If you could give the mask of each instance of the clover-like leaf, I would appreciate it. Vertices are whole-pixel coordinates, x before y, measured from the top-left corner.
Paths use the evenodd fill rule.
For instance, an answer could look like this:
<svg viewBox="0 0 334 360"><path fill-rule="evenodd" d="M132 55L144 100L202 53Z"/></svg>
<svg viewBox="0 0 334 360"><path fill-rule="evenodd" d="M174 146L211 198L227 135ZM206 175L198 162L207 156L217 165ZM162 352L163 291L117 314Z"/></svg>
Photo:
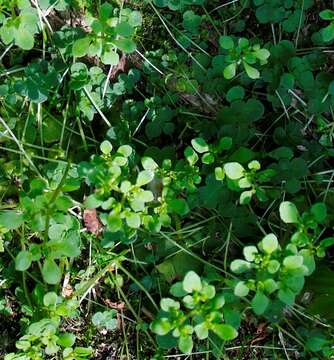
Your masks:
<svg viewBox="0 0 334 360"><path fill-rule="evenodd" d="M182 283L183 285L183 289L189 293L193 292L194 291L200 291L202 288L202 283L200 277L193 271L191 271L186 274Z"/></svg>
<svg viewBox="0 0 334 360"><path fill-rule="evenodd" d="M229 162L231 163L227 163L224 165L224 169L226 176L233 180L236 180L241 178L242 177L243 177L245 171L244 167L240 164L236 162Z"/></svg>
<svg viewBox="0 0 334 360"><path fill-rule="evenodd" d="M279 211L281 219L286 223L298 223L299 221L299 215L298 211L296 207L293 203L287 201L280 203Z"/></svg>

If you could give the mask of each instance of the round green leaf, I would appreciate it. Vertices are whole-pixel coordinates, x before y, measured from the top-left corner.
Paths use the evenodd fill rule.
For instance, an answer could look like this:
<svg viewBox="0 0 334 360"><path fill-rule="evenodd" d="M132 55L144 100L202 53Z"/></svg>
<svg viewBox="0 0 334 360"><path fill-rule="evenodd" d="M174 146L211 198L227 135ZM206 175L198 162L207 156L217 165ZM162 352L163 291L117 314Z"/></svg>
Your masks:
<svg viewBox="0 0 334 360"><path fill-rule="evenodd" d="M222 48L228 50L232 49L234 47L234 43L232 38L229 36L221 36L219 39L219 43Z"/></svg>
<svg viewBox="0 0 334 360"><path fill-rule="evenodd" d="M233 260L230 266L232 272L239 274L247 271L251 269L252 268L252 264L247 261L239 259Z"/></svg>
<svg viewBox="0 0 334 360"><path fill-rule="evenodd" d="M131 213L127 215L126 216L126 222L129 227L136 229L140 227L141 223L141 219L139 214L135 213Z"/></svg>
<svg viewBox="0 0 334 360"><path fill-rule="evenodd" d="M162 336L167 334L172 328L172 326L169 321L168 318L159 318L161 319L154 320L151 324L151 330L156 334Z"/></svg>
<svg viewBox="0 0 334 360"><path fill-rule="evenodd" d="M249 292L249 288L246 286L245 282L241 281L239 282L238 282L234 289L234 294L239 297L243 297L247 296Z"/></svg>
<svg viewBox="0 0 334 360"><path fill-rule="evenodd" d="M136 181L136 185L141 186L143 186L149 183L153 180L154 176L154 172L150 170L144 170L139 173Z"/></svg>
<svg viewBox="0 0 334 360"><path fill-rule="evenodd" d="M233 326L226 324L214 324L212 328L213 332L217 334L220 338L226 341L232 340L236 338L238 336L238 332L237 331Z"/></svg>
<svg viewBox="0 0 334 360"><path fill-rule="evenodd" d="M242 177L243 177L245 171L244 167L240 164L236 162L229 162L231 163L226 163L224 166L224 170L227 177L233 180L236 180L241 178Z"/></svg>
<svg viewBox="0 0 334 360"><path fill-rule="evenodd" d="M0 211L0 226L1 226L9 230L17 229L17 228L23 224L23 214L17 213L16 211L12 210L9 210L5 211Z"/></svg>
<svg viewBox="0 0 334 360"><path fill-rule="evenodd" d="M111 143L109 142L111 141L106 140L104 141L100 144L100 149L103 154L107 155L111 153L112 149L113 148Z"/></svg>
<svg viewBox="0 0 334 360"><path fill-rule="evenodd" d="M269 234L265 236L262 241L262 247L265 253L270 254L276 250L278 249L278 241L277 237L273 234Z"/></svg>
<svg viewBox="0 0 334 360"><path fill-rule="evenodd" d="M82 57L86 55L88 53L89 49L90 41L89 37L85 37L75 41L72 48L72 55L76 57Z"/></svg>
<svg viewBox="0 0 334 360"><path fill-rule="evenodd" d="M190 210L188 205L186 201L183 199L173 199L168 202L168 204L169 210L174 212L179 215L182 216L186 215L189 211Z"/></svg>
<svg viewBox="0 0 334 360"><path fill-rule="evenodd" d="M209 151L209 147L205 140L202 138L196 138L191 141L191 143L192 145L196 152L197 151L199 153L203 153Z"/></svg>
<svg viewBox="0 0 334 360"><path fill-rule="evenodd" d="M189 271L184 278L183 283L182 281L183 289L189 293L193 292L194 291L199 291L202 289L202 285L200 277L193 271Z"/></svg>
<svg viewBox="0 0 334 360"><path fill-rule="evenodd" d="M298 255L292 255L284 258L283 263L284 267L287 269L292 270L300 268L303 264L303 257Z"/></svg>
<svg viewBox="0 0 334 360"><path fill-rule="evenodd" d="M15 260L15 269L19 271L25 271L31 266L32 260L32 254L28 251L20 251L16 257Z"/></svg>
<svg viewBox="0 0 334 360"><path fill-rule="evenodd" d="M34 38L33 34L26 29L22 27L20 27L16 33L15 36L15 42L17 46L24 50L31 50L34 46Z"/></svg>
<svg viewBox="0 0 334 360"><path fill-rule="evenodd" d="M55 306L57 303L58 296L57 295L55 292L48 292L48 293L44 295L43 300L43 304L47 307L51 306Z"/></svg>
<svg viewBox="0 0 334 360"><path fill-rule="evenodd" d="M252 308L255 313L255 314L260 315L264 313L267 308L269 304L269 300L267 296L266 295L259 291L257 291L251 302Z"/></svg>
<svg viewBox="0 0 334 360"><path fill-rule="evenodd" d="M61 279L61 271L56 262L52 259L47 258L44 262L44 263L42 267L42 275L44 280L47 284L54 285L59 283Z"/></svg>
<svg viewBox="0 0 334 360"><path fill-rule="evenodd" d="M281 203L279 209L280 216L283 222L284 221L286 223L298 223L299 221L299 215L298 211L296 207L293 203L287 201Z"/></svg>
<svg viewBox="0 0 334 360"><path fill-rule="evenodd" d="M258 252L258 250L256 246L251 245L249 246L245 246L243 249L243 254L246 260L250 262L254 261L255 259L255 257Z"/></svg>
<svg viewBox="0 0 334 360"><path fill-rule="evenodd" d="M185 353L186 354L191 353L193 346L193 341L191 336L181 336L179 339L178 346L181 352Z"/></svg>
<svg viewBox="0 0 334 360"><path fill-rule="evenodd" d="M236 63L232 63L226 67L225 68L223 72L224 77L229 80L230 79L232 79L236 74L237 65Z"/></svg>

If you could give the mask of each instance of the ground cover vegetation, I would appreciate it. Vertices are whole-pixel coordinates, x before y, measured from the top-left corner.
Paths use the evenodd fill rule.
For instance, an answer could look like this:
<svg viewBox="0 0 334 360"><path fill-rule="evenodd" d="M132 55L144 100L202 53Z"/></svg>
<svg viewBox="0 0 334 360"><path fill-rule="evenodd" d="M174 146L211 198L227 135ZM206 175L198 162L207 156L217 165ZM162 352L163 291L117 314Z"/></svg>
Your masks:
<svg viewBox="0 0 334 360"><path fill-rule="evenodd" d="M332 1L303 0L164 0L0 0L0 356L6 360L62 359L67 360L100 359L333 359L334 239L334 169L334 76L333 69L334 11Z"/></svg>

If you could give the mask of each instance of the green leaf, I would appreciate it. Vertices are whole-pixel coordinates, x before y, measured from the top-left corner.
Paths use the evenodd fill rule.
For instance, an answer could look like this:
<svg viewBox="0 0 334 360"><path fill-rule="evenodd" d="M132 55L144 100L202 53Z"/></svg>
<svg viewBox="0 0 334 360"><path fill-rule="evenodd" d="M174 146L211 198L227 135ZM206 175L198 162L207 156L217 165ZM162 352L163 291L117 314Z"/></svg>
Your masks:
<svg viewBox="0 0 334 360"><path fill-rule="evenodd" d="M251 66L245 61L243 61L243 64L246 72L248 76L252 79L256 79L260 78L260 74L258 70L255 68Z"/></svg>
<svg viewBox="0 0 334 360"><path fill-rule="evenodd" d="M75 342L76 338L76 336L72 333L67 333L63 333L56 336L58 336L57 344L60 345L65 348L68 348L73 346Z"/></svg>
<svg viewBox="0 0 334 360"><path fill-rule="evenodd" d="M319 15L320 15L320 17L324 20L334 20L334 11L332 10L327 9L322 11L321 11Z"/></svg>
<svg viewBox="0 0 334 360"><path fill-rule="evenodd" d="M278 241L277 237L273 234L267 234L262 240L262 247L265 253L270 254L274 252L274 251L278 249Z"/></svg>
<svg viewBox="0 0 334 360"><path fill-rule="evenodd" d="M221 181L225 178L225 174L224 170L220 167L216 167L215 170L215 176L216 180Z"/></svg>
<svg viewBox="0 0 334 360"><path fill-rule="evenodd" d="M15 269L19 271L26 271L31 265L33 256L32 255L29 251L24 250L19 252L15 259Z"/></svg>
<svg viewBox="0 0 334 360"><path fill-rule="evenodd" d="M193 271L189 271L184 278L183 283L182 281L183 289L189 293L193 292L194 291L199 291L202 289L202 285L200 277Z"/></svg>
<svg viewBox="0 0 334 360"><path fill-rule="evenodd" d="M174 284L173 284L170 289L170 293L174 296L177 297L183 297L188 294L187 293L183 288L182 282L178 282Z"/></svg>
<svg viewBox="0 0 334 360"><path fill-rule="evenodd" d="M256 256L257 253L258 255L258 250L256 246L251 245L249 246L245 246L243 249L243 254L246 260L250 262L254 261Z"/></svg>
<svg viewBox="0 0 334 360"><path fill-rule="evenodd" d="M48 259L45 259L44 263L42 267L42 274L43 278L46 283L51 285L55 285L59 283L61 279L61 270L53 259L46 258Z"/></svg>
<svg viewBox="0 0 334 360"><path fill-rule="evenodd" d="M237 64L235 63L231 63L231 64L224 68L223 74L226 80L227 79L232 79L236 74Z"/></svg>
<svg viewBox="0 0 334 360"><path fill-rule="evenodd" d="M180 303L170 298L162 298L160 302L160 306L162 310L168 312L172 309L176 309L176 310L180 308Z"/></svg>
<svg viewBox="0 0 334 360"><path fill-rule="evenodd" d="M241 281L239 281L235 287L234 290L234 294L239 297L244 297L248 295L250 289L246 286L245 282Z"/></svg>
<svg viewBox="0 0 334 360"><path fill-rule="evenodd" d="M196 138L192 140L191 139L191 143L194 149L199 153L203 153L209 151L209 147L205 140L202 138Z"/></svg>
<svg viewBox="0 0 334 360"><path fill-rule="evenodd" d="M122 51L126 53L131 53L135 51L136 49L136 45L132 40L123 38L125 39L121 39L115 40L113 42L115 46L116 46Z"/></svg>
<svg viewBox="0 0 334 360"><path fill-rule="evenodd" d="M219 142L218 146L218 150L221 151L227 150L231 149L233 143L233 139L230 137L222 137Z"/></svg>
<svg viewBox="0 0 334 360"><path fill-rule="evenodd" d="M129 37L134 34L134 28L127 22L123 21L118 24L117 25L115 28L115 32L119 35L125 37Z"/></svg>
<svg viewBox="0 0 334 360"><path fill-rule="evenodd" d="M194 327L194 330L199 340L203 340L207 338L209 333L208 332L208 328L205 322L204 322L200 324L199 324Z"/></svg>
<svg viewBox="0 0 334 360"><path fill-rule="evenodd" d="M141 219L139 214L135 213L130 213L126 215L126 222L129 227L136 229L140 227L141 223Z"/></svg>
<svg viewBox="0 0 334 360"><path fill-rule="evenodd" d="M233 180L236 180L241 178L242 177L243 177L245 171L244 167L240 164L236 162L229 162L231 163L227 163L224 165L224 169L226 176Z"/></svg>
<svg viewBox="0 0 334 360"><path fill-rule="evenodd" d="M6 211L0 211L0 226L10 230L16 229L23 224L23 214L17 213L17 212L13 210L10 210Z"/></svg>
<svg viewBox="0 0 334 360"><path fill-rule="evenodd" d="M136 200L146 203L146 202L150 202L154 200L154 196L152 192L148 190L147 190L136 193Z"/></svg>
<svg viewBox="0 0 334 360"><path fill-rule="evenodd" d="M278 298L284 303L291 306L292 305L293 305L295 300L295 296L296 296L292 290L287 288L280 288L278 292Z"/></svg>
<svg viewBox="0 0 334 360"><path fill-rule="evenodd" d="M263 283L264 289L267 294L271 294L272 293L278 289L278 284L272 279L266 279Z"/></svg>
<svg viewBox="0 0 334 360"><path fill-rule="evenodd" d="M238 335L238 333L236 329L230 325L226 324L213 324L212 328L213 332L217 335L222 339L226 341L232 340L236 338Z"/></svg>
<svg viewBox="0 0 334 360"><path fill-rule="evenodd" d="M114 50L110 48L110 49L107 48L106 50L105 48L101 56L101 60L104 64L114 66L118 64L119 62L119 57L118 53Z"/></svg>
<svg viewBox="0 0 334 360"><path fill-rule="evenodd" d="M106 140L104 141L100 144L100 149L102 153L106 155L110 154L113 148L111 143L109 142L111 141Z"/></svg>
<svg viewBox="0 0 334 360"><path fill-rule="evenodd" d="M255 191L256 190L246 190L248 191L243 191L240 196L240 198L239 200L241 205L245 205L250 203L253 195L254 195Z"/></svg>
<svg viewBox="0 0 334 360"><path fill-rule="evenodd" d="M99 312L95 313L92 317L92 322L97 328L110 330L114 330L118 327L118 322L115 316L117 313L117 311L113 309L114 310L108 310L103 312Z"/></svg>
<svg viewBox="0 0 334 360"><path fill-rule="evenodd" d="M197 154L193 149L192 147L188 146L187 146L184 152L184 154L186 158L190 165L195 165L199 158Z"/></svg>
<svg viewBox="0 0 334 360"><path fill-rule="evenodd" d="M112 232L116 232L121 230L122 228L122 220L118 214L110 214L107 219L108 229Z"/></svg>
<svg viewBox="0 0 334 360"><path fill-rule="evenodd" d="M266 49L259 49L255 51L255 56L260 60L265 62L270 56L270 52Z"/></svg>
<svg viewBox="0 0 334 360"><path fill-rule="evenodd" d="M138 11L132 11L130 15L129 13L129 17L128 20L130 25L134 27L137 27L141 25L142 23L142 14Z"/></svg>
<svg viewBox="0 0 334 360"><path fill-rule="evenodd" d="M151 330L156 334L162 336L167 334L172 328L172 326L169 321L168 318L159 318L161 319L154 320L151 324Z"/></svg>
<svg viewBox="0 0 334 360"><path fill-rule="evenodd" d="M122 155L127 158L131 155L133 151L131 146L127 145L123 145L118 148L117 153Z"/></svg>
<svg viewBox="0 0 334 360"><path fill-rule="evenodd" d="M279 209L280 216L283 222L284 221L286 223L299 223L299 215L298 211L296 207L293 203L287 201L281 203Z"/></svg>
<svg viewBox="0 0 334 360"><path fill-rule="evenodd" d="M173 199L169 201L168 200L168 205L169 211L175 212L177 214L181 216L183 216L187 214L190 210L186 200L182 199Z"/></svg>
<svg viewBox="0 0 334 360"><path fill-rule="evenodd" d="M179 339L178 344L178 348L179 346L180 351L186 354L187 354L191 353L193 346L193 341L191 336L181 336Z"/></svg>
<svg viewBox="0 0 334 360"><path fill-rule="evenodd" d="M264 313L267 308L269 304L269 300L267 296L262 293L261 291L257 291L251 302L252 308L254 312L258 315L260 315Z"/></svg>
<svg viewBox="0 0 334 360"><path fill-rule="evenodd" d="M235 86L231 88L230 88L226 95L226 97L227 101L232 102L236 100L241 100L243 99L245 95L245 91L243 87L239 86Z"/></svg>
<svg viewBox="0 0 334 360"><path fill-rule="evenodd" d="M321 223L325 221L327 216L327 209L325 204L323 203L315 203L311 208L311 210L310 210L315 219L318 223Z"/></svg>
<svg viewBox="0 0 334 360"><path fill-rule="evenodd" d="M252 268L252 264L247 261L239 259L233 260L230 266L232 272L239 274L247 271L251 269Z"/></svg>
<svg viewBox="0 0 334 360"><path fill-rule="evenodd" d="M195 14L192 10L187 10L189 11L184 12L183 17L183 27L188 31L195 34L198 32L198 27L200 26L201 22L201 17Z"/></svg>
<svg viewBox="0 0 334 360"><path fill-rule="evenodd" d="M211 153L206 153L202 156L201 160L203 164L207 164L208 165L214 163L215 159L214 155Z"/></svg>
<svg viewBox="0 0 334 360"><path fill-rule="evenodd" d="M277 272L278 271L280 267L280 263L276 260L270 260L268 263L268 264L267 268L269 273L273 274Z"/></svg>
<svg viewBox="0 0 334 360"><path fill-rule="evenodd" d="M142 157L141 160L142 165L145 170L154 170L159 167L158 166L158 165L152 158L148 157Z"/></svg>
<svg viewBox="0 0 334 360"><path fill-rule="evenodd" d="M327 42L332 41L334 38L334 22L329 25L321 30L321 34L323 38L324 41Z"/></svg>
<svg viewBox="0 0 334 360"><path fill-rule="evenodd" d="M284 258L283 263L284 267L289 270L292 270L300 268L303 264L303 257L298 255L292 255Z"/></svg>
<svg viewBox="0 0 334 360"><path fill-rule="evenodd" d="M43 302L44 306L48 307L51 306L55 306L57 303L58 297L56 293L54 292L49 292L45 294L43 298Z"/></svg>
<svg viewBox="0 0 334 360"><path fill-rule="evenodd" d="M143 186L149 183L153 180L154 176L154 172L150 170L144 170L140 172L137 177L136 184L138 186Z"/></svg>
<svg viewBox="0 0 334 360"><path fill-rule="evenodd" d="M75 41L72 48L72 55L76 57L82 57L86 55L88 53L89 49L90 41L89 37L85 37Z"/></svg>
<svg viewBox="0 0 334 360"><path fill-rule="evenodd" d="M15 42L17 46L24 50L31 50L34 46L34 38L33 34L26 29L22 27L20 27L15 36Z"/></svg>
<svg viewBox="0 0 334 360"><path fill-rule="evenodd" d="M221 36L219 39L219 43L222 48L228 50L232 49L234 47L234 43L233 39L229 36Z"/></svg>

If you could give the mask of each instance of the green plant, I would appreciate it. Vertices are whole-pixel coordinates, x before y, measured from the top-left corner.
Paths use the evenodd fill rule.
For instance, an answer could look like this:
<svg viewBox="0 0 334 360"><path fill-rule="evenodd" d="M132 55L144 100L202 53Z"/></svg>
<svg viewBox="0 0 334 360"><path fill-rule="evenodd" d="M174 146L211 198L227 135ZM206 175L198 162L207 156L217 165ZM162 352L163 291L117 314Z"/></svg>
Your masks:
<svg viewBox="0 0 334 360"><path fill-rule="evenodd" d="M0 5L0 310L1 319L0 357L6 359L81 359L106 357L145 359L186 356L204 358L273 358L328 359L333 355L333 224L334 193L332 187L334 79L331 66L331 49L327 46L333 39L333 12L325 3L308 0L255 0L251 1L157 0L101 1L89 0L1 0Z"/></svg>
<svg viewBox="0 0 334 360"><path fill-rule="evenodd" d="M232 340L237 337L238 333L234 327L228 324L223 323L222 308L225 302L223 293L216 293L215 287L202 280L195 272L191 271L187 273L182 282L175 283L170 289L170 293L177 298L182 298L182 309L181 302L170 298L162 298L160 304L162 310L160 315L151 325L151 330L159 336L167 336L171 333L173 337L178 339L178 347L184 353L191 353L193 346L192 334L195 333L199 340L207 339L211 331L223 340L227 341Z"/></svg>
<svg viewBox="0 0 334 360"><path fill-rule="evenodd" d="M328 238L323 240L316 246L312 243L320 234L317 226L326 220L326 208L323 203L316 204L311 207L310 212L304 212L301 218L297 209L293 203L289 202L284 202L280 204L280 216L283 221L288 224L298 224L298 230L292 236L289 242L282 249L275 234L267 234L257 246L251 245L243 248L243 252L245 260L233 260L231 264L231 270L237 274L246 274L245 278L235 284L234 290L234 294L241 297L247 296L251 290L256 292L251 301L254 312L258 315L272 311L270 305L270 299L277 297L282 303L290 306L294 304L296 296L300 293L304 286L305 276L309 276L315 271L315 264L314 255L323 256L326 248L334 243L334 238Z"/></svg>
<svg viewBox="0 0 334 360"><path fill-rule="evenodd" d="M331 23L327 26L321 30L321 34L325 42L328 42L334 39L334 11L328 9L323 11L320 14L321 19L329 21L331 21Z"/></svg>
<svg viewBox="0 0 334 360"><path fill-rule="evenodd" d="M266 64L269 57L270 53L267 49L261 48L259 44L251 45L248 39L244 38L239 38L236 45L233 37L229 36L222 36L219 40L220 47L223 48L224 60L228 65L224 68L223 72L225 79L233 79L236 75L237 69L239 65L242 65L248 76L252 79L257 79L261 76L259 72L253 65L258 62L262 65Z"/></svg>
<svg viewBox="0 0 334 360"><path fill-rule="evenodd" d="M9 45L12 43L24 50L31 50L34 46L34 35L40 31L37 11L33 6L32 8L30 1L20 0L9 1L1 10L0 15L0 22L1 26L0 31L0 37L4 44ZM19 10L19 15L16 14L16 6ZM9 13L12 16L5 16Z"/></svg>
<svg viewBox="0 0 334 360"><path fill-rule="evenodd" d="M117 17L115 11L115 10L111 4L106 2L100 6L98 18L91 17L88 25L91 27L92 31L74 42L72 46L72 54L74 57L81 58L87 55L100 57L103 63L109 65L117 65L119 61L119 56L116 50L120 50L126 53L130 53L136 50L136 46L132 38L135 32L135 29L140 26L142 21L141 14L137 11L132 11L129 9L121 9Z"/></svg>
<svg viewBox="0 0 334 360"><path fill-rule="evenodd" d="M76 339L75 335L69 332L64 332L60 330L61 322L61 317L74 317L78 316L77 308L79 304L74 300L64 301L53 292L49 292L43 296L43 304L49 313L50 318L44 318L37 322L32 323L28 328L25 335L20 338L16 343L17 353L10 353L5 356L6 360L22 359L27 360L43 359L47 356L54 356L61 353L64 360L75 360L88 359L92 353L92 349L80 347L73 347Z"/></svg>

